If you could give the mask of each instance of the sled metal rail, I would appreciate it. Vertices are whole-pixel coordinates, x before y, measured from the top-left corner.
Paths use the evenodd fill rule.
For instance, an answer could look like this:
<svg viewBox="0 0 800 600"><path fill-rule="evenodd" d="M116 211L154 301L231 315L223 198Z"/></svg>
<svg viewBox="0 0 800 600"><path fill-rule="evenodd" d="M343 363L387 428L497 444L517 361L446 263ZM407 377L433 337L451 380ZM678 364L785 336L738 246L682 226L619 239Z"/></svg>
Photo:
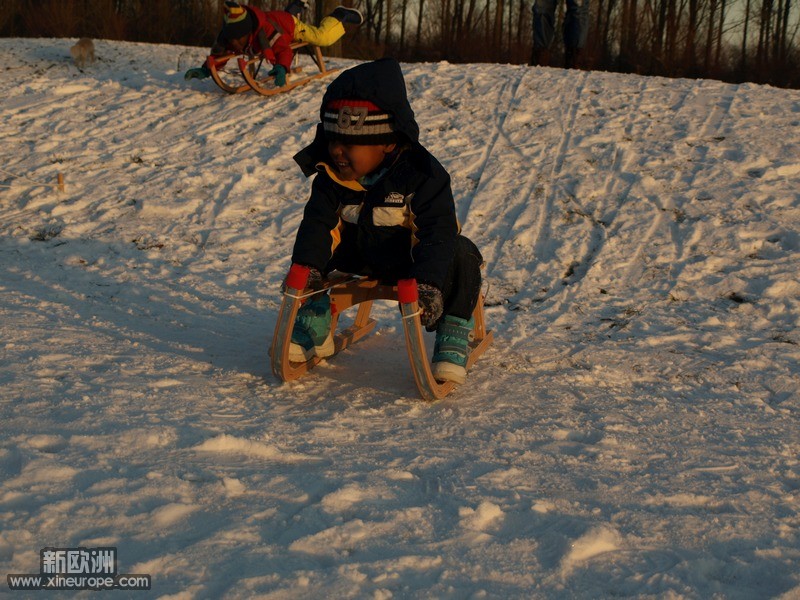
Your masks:
<svg viewBox="0 0 800 600"><path fill-rule="evenodd" d="M377 323L369 317L373 301L380 299L399 301L407 351L414 379L422 397L430 401L445 397L457 386L452 382L437 382L432 373L424 338L418 302L417 285L414 279L400 280L397 285L384 285L373 279L355 276L338 275L328 280L319 292L305 292L309 268L293 264L286 279L286 284L270 350L272 372L280 381L291 381L304 375L322 360L315 356L304 362L295 363L288 360L292 331L297 313L304 299L316 293L330 290L332 313L332 330L334 334L334 356L370 333ZM485 328L483 299L481 295L473 313L475 325L467 365L468 370L493 341L493 334ZM340 332L336 332L340 313L354 306L358 306L358 311L352 325Z"/></svg>

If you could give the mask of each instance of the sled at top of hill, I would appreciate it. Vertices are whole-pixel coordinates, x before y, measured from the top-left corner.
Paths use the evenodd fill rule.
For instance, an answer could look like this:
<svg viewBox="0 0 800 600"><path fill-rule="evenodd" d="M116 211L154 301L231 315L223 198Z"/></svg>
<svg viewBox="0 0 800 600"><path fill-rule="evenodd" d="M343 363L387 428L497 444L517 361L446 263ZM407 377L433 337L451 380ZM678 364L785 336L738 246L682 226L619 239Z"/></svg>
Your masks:
<svg viewBox="0 0 800 600"><path fill-rule="evenodd" d="M270 350L272 372L283 382L296 379L307 373L323 359L315 356L304 362L295 363L289 360L289 350L293 328L298 311L304 299L326 291L330 292L332 317L331 329L334 336L335 351L333 356L361 339L374 329L377 322L369 317L373 301L379 299L399 301L407 351L414 379L422 397L426 400L436 400L444 397L455 388L454 382L437 382L432 373L423 335L423 328L420 318L416 279L402 279L395 285L382 284L375 279L339 273L332 274L325 282L321 290L305 290L310 269L296 264L290 268ZM485 329L483 298L482 294L473 312L474 324L467 366L468 370L493 341L493 333ZM353 324L337 333L338 318L344 310L355 306L359 306Z"/></svg>
<svg viewBox="0 0 800 600"><path fill-rule="evenodd" d="M284 93L318 78L324 77L338 69L327 69L320 47L304 42L297 42L290 45L294 52L293 67L287 75L287 84L277 88L274 83L274 77L267 74L273 68L261 55L231 54L220 56L208 56L206 63L214 82L224 91L235 94L252 90L262 95L267 96ZM319 72L308 75L303 73L303 66L300 65L298 49L304 49L306 55L310 57L315 67Z"/></svg>

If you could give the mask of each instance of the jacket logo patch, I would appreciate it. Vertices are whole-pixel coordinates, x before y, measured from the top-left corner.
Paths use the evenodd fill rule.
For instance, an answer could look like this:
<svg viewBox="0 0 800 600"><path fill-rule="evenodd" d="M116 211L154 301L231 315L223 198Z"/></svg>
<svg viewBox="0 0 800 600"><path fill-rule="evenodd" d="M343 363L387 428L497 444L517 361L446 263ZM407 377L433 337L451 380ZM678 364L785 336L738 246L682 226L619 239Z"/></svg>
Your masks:
<svg viewBox="0 0 800 600"><path fill-rule="evenodd" d="M405 198L402 193L396 192L391 192L384 198L384 202L388 204L404 204Z"/></svg>

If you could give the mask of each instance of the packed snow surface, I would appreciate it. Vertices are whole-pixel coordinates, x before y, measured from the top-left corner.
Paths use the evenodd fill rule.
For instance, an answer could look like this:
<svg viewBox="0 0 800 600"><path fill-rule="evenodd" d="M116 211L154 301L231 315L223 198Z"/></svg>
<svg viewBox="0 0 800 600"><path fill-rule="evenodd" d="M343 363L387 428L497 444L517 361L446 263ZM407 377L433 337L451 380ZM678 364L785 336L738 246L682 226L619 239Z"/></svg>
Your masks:
<svg viewBox="0 0 800 600"><path fill-rule="evenodd" d="M294 383L282 384L271 375L267 354L296 230L311 186L291 159L313 136L325 78L281 96L225 95L209 81L184 82L182 72L202 62L204 49L96 41L98 61L79 72L68 59L71 40L1 40L0 109L0 568L3 573L39 573L39 551L46 547L118 547L118 572L152 574L153 590L130 594L136 598L594 598L607 596L669 598L799 598L800 587L800 92L753 85L499 65L403 64L423 143L450 171L459 219L486 259L487 320L496 338L461 388L439 403L420 401L407 363L397 305L377 302L377 332ZM356 61L333 59L333 67L346 68Z"/></svg>

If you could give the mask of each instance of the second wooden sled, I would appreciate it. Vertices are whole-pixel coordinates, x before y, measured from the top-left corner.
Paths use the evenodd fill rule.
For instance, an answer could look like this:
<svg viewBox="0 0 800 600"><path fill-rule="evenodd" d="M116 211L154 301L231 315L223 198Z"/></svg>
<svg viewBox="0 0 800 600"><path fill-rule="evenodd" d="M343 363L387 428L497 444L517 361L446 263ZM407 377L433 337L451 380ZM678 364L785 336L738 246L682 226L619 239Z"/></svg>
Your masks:
<svg viewBox="0 0 800 600"><path fill-rule="evenodd" d="M283 87L275 87L274 82L274 77L267 74L270 68L261 55L243 55L231 54L217 57L209 56L206 62L213 80L220 88L229 93L235 94L253 90L262 95L268 96L287 92L318 78L323 77L337 70L327 68L320 48L304 42L297 42L290 45L294 53L294 62L290 75L291 79ZM311 75L303 75L303 68L298 62L300 54L296 50L305 49L319 72ZM236 65L235 69L226 68L232 62Z"/></svg>
<svg viewBox="0 0 800 600"><path fill-rule="evenodd" d="M424 400L434 400L446 397L457 385L451 382L437 382L432 373L423 335L423 328L420 318L416 281L412 279L400 280L396 286L380 284L377 280L342 275L328 280L323 289L330 291L332 311L332 330L334 334L335 354L348 347L370 333L377 323L369 317L373 301L380 299L399 301L407 350L415 382ZM270 349L271 365L274 375L282 381L289 381L299 378L319 363L321 359L315 356L305 362L295 363L288 360L292 331L297 313L304 299L317 292L305 291L309 268L293 264L286 279L286 286ZM483 300L481 296L473 313L474 326L467 366L468 371L493 341L493 334L485 328ZM344 310L358 305L358 311L352 325L337 333L338 317Z"/></svg>

